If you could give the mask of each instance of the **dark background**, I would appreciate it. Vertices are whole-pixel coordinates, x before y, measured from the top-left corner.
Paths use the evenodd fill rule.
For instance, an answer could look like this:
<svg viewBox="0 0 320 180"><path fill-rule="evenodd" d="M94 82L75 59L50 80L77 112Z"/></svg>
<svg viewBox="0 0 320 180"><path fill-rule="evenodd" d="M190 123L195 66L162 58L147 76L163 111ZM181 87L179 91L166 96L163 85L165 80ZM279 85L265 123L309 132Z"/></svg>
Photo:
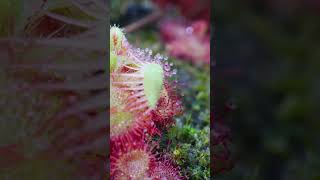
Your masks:
<svg viewBox="0 0 320 180"><path fill-rule="evenodd" d="M320 69L320 43L319 33L320 28L319 19L320 2L309 0L302 1L294 0L270 0L254 1L248 0L238 1L226 0L214 2L214 18L216 42L216 58L217 62L215 76L215 105L217 114L225 114L224 120L231 129L232 143L231 149L234 166L231 170L219 174L213 179L225 180L229 179L246 180L270 179L277 180L315 180L320 179L320 157L319 130L320 124L319 117L320 83L319 79ZM222 112L226 105L234 107L232 112Z"/></svg>

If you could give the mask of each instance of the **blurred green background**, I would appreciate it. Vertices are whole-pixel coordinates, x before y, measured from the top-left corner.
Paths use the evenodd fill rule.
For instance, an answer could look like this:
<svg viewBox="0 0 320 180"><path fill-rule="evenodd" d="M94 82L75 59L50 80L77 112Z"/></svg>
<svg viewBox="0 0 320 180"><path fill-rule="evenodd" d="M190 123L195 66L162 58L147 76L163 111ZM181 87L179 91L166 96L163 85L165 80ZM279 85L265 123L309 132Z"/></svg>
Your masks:
<svg viewBox="0 0 320 180"><path fill-rule="evenodd" d="M214 2L214 11L217 41L216 45L217 51L216 94L215 103L220 114L225 102L232 102L236 109L227 115L226 120L231 128L232 136L232 154L234 162L234 168L215 177L216 180L320 180L320 146L319 135L320 123L319 119L320 101L320 38L319 34L320 30L319 15L320 5L318 1L300 1L296 0L288 1L267 0L259 1L248 0L238 1L226 0Z"/></svg>

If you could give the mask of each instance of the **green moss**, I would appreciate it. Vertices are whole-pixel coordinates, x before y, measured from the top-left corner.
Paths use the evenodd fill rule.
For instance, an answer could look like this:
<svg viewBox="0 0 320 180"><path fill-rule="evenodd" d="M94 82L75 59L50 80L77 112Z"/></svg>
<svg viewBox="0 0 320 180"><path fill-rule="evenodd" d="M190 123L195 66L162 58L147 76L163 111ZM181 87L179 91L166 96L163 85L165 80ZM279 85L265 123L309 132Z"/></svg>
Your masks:
<svg viewBox="0 0 320 180"><path fill-rule="evenodd" d="M166 136L172 142L170 146L173 155L176 162L182 169L184 174L193 179L210 179L210 153L209 144L210 146L209 139L209 128L207 128L200 130L194 128L189 125L185 125L181 127L173 127Z"/></svg>

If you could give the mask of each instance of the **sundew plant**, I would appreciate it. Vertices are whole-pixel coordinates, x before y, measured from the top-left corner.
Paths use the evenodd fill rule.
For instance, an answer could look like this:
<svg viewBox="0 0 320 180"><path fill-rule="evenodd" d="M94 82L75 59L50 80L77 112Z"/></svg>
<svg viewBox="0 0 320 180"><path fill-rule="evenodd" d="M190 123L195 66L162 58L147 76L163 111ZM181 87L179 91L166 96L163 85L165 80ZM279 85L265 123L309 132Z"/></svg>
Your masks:
<svg viewBox="0 0 320 180"><path fill-rule="evenodd" d="M178 1L182 3L173 3L177 1L149 1L145 0L133 2L125 1L115 1L111 3L118 6L113 6L111 22L116 25L110 33L111 44L120 39L112 33L122 32L119 37L124 37L123 47L119 53L111 51L110 60L111 71L110 79L116 83L111 85L111 89L117 89L114 94L120 93L120 97L130 101L125 104L125 110L133 109L133 113L144 114L144 120L140 117L128 126L127 132L136 132L124 135L131 142L141 142L148 153L154 157L150 163L159 162L166 162L167 172L179 172L181 178L194 179L210 179L210 81L210 24L207 17L210 12L210 7L202 5L197 9L201 11L202 7L206 7L203 13L199 16L192 12L193 17L185 16L176 11L172 7L178 7L175 9L185 9L187 14L198 1ZM133 151L131 144L127 140L123 141L123 135L117 136L117 141L112 143L115 148L114 152L126 152ZM116 159L121 162L116 155L110 167L116 167ZM151 165L146 175L150 176L155 166ZM125 150L118 150L118 145L122 147L125 143ZM218 158L213 168L218 167ZM127 125L128 121L120 121ZM148 74L154 75L149 79ZM162 87L162 92L157 94ZM112 118L113 108L110 113ZM112 120L110 129L112 132ZM216 173L220 170L212 170ZM116 171L120 174L125 172ZM139 123L139 126L132 126ZM171 7L167 11L166 7ZM120 122L117 118L116 122Z"/></svg>
<svg viewBox="0 0 320 180"><path fill-rule="evenodd" d="M111 179L186 179L180 172L178 167L170 156L161 152L157 152L157 142L152 140L152 136L161 136L165 128L159 128L159 126L166 126L173 121L173 116L179 114L181 110L181 103L175 94L175 90L168 80L170 76L175 75L171 71L170 65L166 62L167 58L158 54L153 57L151 49L138 49L129 44L123 32L120 28L113 26L110 30L110 114L111 118L110 123L111 155L110 159L111 163Z"/></svg>

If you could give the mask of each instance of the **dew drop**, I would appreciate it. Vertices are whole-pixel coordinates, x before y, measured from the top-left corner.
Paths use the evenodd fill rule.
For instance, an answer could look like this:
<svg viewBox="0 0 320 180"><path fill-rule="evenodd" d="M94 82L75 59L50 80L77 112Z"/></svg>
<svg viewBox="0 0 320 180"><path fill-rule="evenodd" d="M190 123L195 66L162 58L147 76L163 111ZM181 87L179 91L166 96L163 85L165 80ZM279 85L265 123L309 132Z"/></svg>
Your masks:
<svg viewBox="0 0 320 180"><path fill-rule="evenodd" d="M186 28L186 33L190 35L192 34L194 30L192 30L194 29L190 26Z"/></svg>
<svg viewBox="0 0 320 180"><path fill-rule="evenodd" d="M166 71L170 71L171 68L170 67L167 62L166 64L165 62L164 67L165 72Z"/></svg>
<svg viewBox="0 0 320 180"><path fill-rule="evenodd" d="M177 70L175 68L172 72L172 75L176 75L177 74Z"/></svg>

